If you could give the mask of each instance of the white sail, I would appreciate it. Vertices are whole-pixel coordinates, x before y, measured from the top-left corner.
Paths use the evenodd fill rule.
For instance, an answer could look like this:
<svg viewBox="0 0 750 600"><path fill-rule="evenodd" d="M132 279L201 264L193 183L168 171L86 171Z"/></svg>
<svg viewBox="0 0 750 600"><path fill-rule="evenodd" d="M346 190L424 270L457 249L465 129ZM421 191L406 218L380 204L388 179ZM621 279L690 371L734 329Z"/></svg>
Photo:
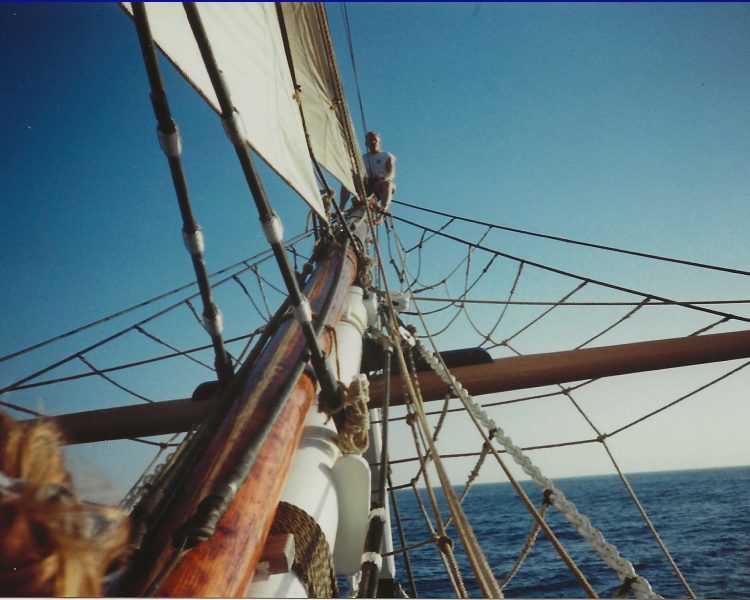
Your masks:
<svg viewBox="0 0 750 600"><path fill-rule="evenodd" d="M294 97L294 90L274 3L197 3L198 9L217 62L230 92L233 104L242 118L246 140L261 157L320 215L326 217L307 147L300 111ZM146 2L146 8L154 40L185 77L215 110L219 111L219 104L182 6L178 3ZM122 3L125 9L132 13L130 3Z"/></svg>
<svg viewBox="0 0 750 600"><path fill-rule="evenodd" d="M347 112L338 109L338 103L343 101L337 90L335 58L327 48L327 27L324 22L325 16L319 3L281 3L284 21L287 32L295 77L300 90L301 103L312 149L316 160L350 191L356 191L352 174L360 166L359 173L364 171L356 140L352 133L354 149L350 152L346 131L352 131Z"/></svg>

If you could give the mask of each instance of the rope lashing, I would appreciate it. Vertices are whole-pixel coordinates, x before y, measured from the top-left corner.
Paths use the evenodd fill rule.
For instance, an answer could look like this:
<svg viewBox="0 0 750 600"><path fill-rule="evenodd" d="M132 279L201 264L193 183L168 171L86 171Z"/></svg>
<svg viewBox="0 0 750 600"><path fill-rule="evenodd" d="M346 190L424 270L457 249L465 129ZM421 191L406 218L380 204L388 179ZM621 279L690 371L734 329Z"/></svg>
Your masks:
<svg viewBox="0 0 750 600"><path fill-rule="evenodd" d="M650 583L644 578L636 574L633 564L621 557L616 547L607 541L601 531L593 527L588 518L581 514L573 503L566 499L564 493L555 486L551 480L544 476L541 472L523 452L487 414L473 399L455 377L446 371L435 356L418 343L417 346L422 356L445 383L451 387L461 397L477 420L488 429L496 429L496 439L531 478L540 489L553 491L550 497L553 506L557 508L602 559L609 566L616 572L621 581L631 578L635 579L632 588L638 598L661 598L652 589Z"/></svg>
<svg viewBox="0 0 750 600"><path fill-rule="evenodd" d="M366 450L369 444L369 412L368 408L369 392L369 383L365 375L358 374L344 392L344 421L338 435L338 446L344 454L360 454Z"/></svg>
<svg viewBox="0 0 750 600"><path fill-rule="evenodd" d="M338 596L336 580L334 573L332 555L324 534L317 522L311 516L301 509L291 504L281 501L278 505L277 511L272 524L270 534L293 534L295 542L295 555L292 568L304 583L310 598L334 598Z"/></svg>

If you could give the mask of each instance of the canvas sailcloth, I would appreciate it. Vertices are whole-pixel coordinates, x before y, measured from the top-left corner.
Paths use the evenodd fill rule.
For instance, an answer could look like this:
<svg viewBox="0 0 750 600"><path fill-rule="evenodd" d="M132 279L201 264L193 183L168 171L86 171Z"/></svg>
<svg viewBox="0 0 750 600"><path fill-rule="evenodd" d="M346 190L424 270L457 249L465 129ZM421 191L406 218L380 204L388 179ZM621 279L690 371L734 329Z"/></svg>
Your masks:
<svg viewBox="0 0 750 600"><path fill-rule="evenodd" d="M335 58L330 49L325 13L321 3L285 2L280 4L291 53L295 79L298 86L306 125L314 155L319 163L352 193L356 191L352 173L364 173L364 167L344 99L340 97L343 93L336 79L337 68ZM347 141L347 135L352 141L351 148Z"/></svg>
<svg viewBox="0 0 750 600"><path fill-rule="evenodd" d="M301 117L287 60L275 5L271 3L198 3L197 7L217 61L231 94L232 101L243 122L247 142L322 218L326 217L310 158ZM146 2L145 6L155 42L206 101L218 112L219 104L181 3ZM125 10L132 13L131 3L122 3Z"/></svg>

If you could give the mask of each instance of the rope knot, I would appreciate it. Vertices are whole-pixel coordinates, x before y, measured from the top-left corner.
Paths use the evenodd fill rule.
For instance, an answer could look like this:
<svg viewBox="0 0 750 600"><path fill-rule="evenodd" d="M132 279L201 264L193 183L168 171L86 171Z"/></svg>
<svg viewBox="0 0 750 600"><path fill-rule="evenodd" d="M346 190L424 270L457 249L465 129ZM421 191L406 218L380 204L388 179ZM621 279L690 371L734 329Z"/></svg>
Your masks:
<svg viewBox="0 0 750 600"><path fill-rule="evenodd" d="M344 392L344 421L340 428L338 438L338 446L344 454L360 454L366 450L369 444L368 430L369 426L369 413L368 409L369 391L369 383L365 375L360 374L355 377L349 386Z"/></svg>
<svg viewBox="0 0 750 600"><path fill-rule="evenodd" d="M416 415L413 413L411 413L406 416L405 420L408 425L413 426L416 422Z"/></svg>
<svg viewBox="0 0 750 600"><path fill-rule="evenodd" d="M603 443L605 439L609 437L607 433L601 433L601 434L597 436L596 440L601 443Z"/></svg>
<svg viewBox="0 0 750 600"><path fill-rule="evenodd" d="M450 537L443 535L438 538L437 544L441 552L444 554L452 553L454 545L453 541Z"/></svg>
<svg viewBox="0 0 750 600"><path fill-rule="evenodd" d="M549 489L545 489L543 493L543 499L542 504L546 506L550 506L552 503L552 498L553 490Z"/></svg>

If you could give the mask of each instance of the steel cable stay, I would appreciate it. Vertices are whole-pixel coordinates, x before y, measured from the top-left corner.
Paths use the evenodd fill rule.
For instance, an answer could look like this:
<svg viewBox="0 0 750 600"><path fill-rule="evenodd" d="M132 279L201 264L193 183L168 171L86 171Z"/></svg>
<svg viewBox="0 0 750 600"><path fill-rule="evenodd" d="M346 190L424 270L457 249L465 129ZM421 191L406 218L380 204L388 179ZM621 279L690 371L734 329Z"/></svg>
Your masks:
<svg viewBox="0 0 750 600"><path fill-rule="evenodd" d="M168 297L196 286L196 282L192 281L141 302L55 336L0 357L0 362L6 361L72 336L127 314L155 303ZM237 274L241 274L249 269L248 262L255 261L251 264L261 264L271 259L272 255L270 248L257 254L227 266L210 274L208 278L214 278L244 266ZM287 244L296 244L311 236L309 233L303 233L290 239ZM228 279L224 279L214 284L214 288L224 283Z"/></svg>
<svg viewBox="0 0 750 600"><path fill-rule="evenodd" d="M152 340L158 344L163 346L171 350L177 354L186 358L199 365L200 365L209 370L214 371L214 367L192 356L187 352L180 349L166 342L157 336L145 330L143 327L138 326L134 329L147 338Z"/></svg>
<svg viewBox="0 0 750 600"><path fill-rule="evenodd" d="M108 373L137 367L155 363L180 357L187 357L191 354L207 350L212 348L211 343L197 347L191 348L187 350L179 351L108 367L98 369L99 373ZM70 381L92 377L98 374L89 371L52 379L18 385L10 391L17 391L47 386ZM226 344L231 344L236 342L245 340L250 344L255 336L262 332L266 328L264 326L248 334L234 337L226 340ZM212 371L214 367L209 367ZM76 354L73 358L77 358Z"/></svg>
<svg viewBox="0 0 750 600"><path fill-rule="evenodd" d="M204 235L194 215L186 177L181 159L182 149L182 142L179 130L170 109L144 4L139 2L133 4L133 14L140 47L149 83L151 103L157 123L157 131L160 145L167 159L182 221L183 240L191 259L203 307L202 314L202 325L212 341L215 369L220 383L225 386L234 375L233 361L226 351L223 338L224 323L222 314L214 299L206 265Z"/></svg>
<svg viewBox="0 0 750 600"><path fill-rule="evenodd" d="M103 338L55 362L0 389L0 395L17 389L23 389L23 385L32 380L75 359L78 354L87 353L108 343L122 336L179 308L193 299L197 298L200 294L194 293L155 312L146 317ZM214 289L233 280L233 274L225 277L214 283ZM261 262L265 262L271 258L269 249L268 254ZM245 266L239 273L248 271L252 267ZM244 335L233 340L244 339Z"/></svg>
<svg viewBox="0 0 750 600"><path fill-rule="evenodd" d="M443 233L438 233L444 238L494 254L518 262L522 261L531 266L550 272L582 281L586 281L594 285L642 297L650 297L658 301L668 302L696 311L746 322L750 322L750 317L744 317L734 314L724 312L701 306L678 301L655 294L651 294L602 280L588 277L538 262L522 258L494 249L461 239L455 236ZM397 220L421 229L431 231L435 230L398 216L392 216Z"/></svg>
<svg viewBox="0 0 750 600"><path fill-rule="evenodd" d="M750 276L750 271L675 258L599 244L580 241L553 235L540 233L491 223L484 221L463 217L401 201L394 200L393 203L456 220L529 236L557 241L569 244L598 249L623 254L689 266L704 269L717 271L746 276Z"/></svg>

